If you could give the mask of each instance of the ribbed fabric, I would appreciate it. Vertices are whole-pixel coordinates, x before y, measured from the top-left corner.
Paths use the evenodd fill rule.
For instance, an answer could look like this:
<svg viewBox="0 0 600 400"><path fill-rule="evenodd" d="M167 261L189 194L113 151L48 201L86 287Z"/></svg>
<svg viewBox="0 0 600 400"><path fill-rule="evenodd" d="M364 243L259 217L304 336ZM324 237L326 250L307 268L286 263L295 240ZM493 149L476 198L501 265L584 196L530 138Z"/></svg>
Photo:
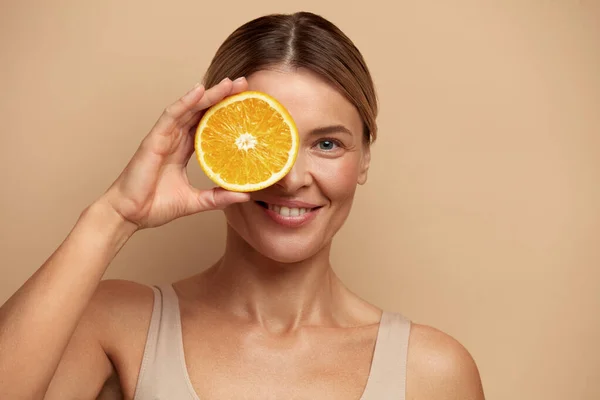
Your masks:
<svg viewBox="0 0 600 400"><path fill-rule="evenodd" d="M154 305L138 380L134 400L200 400L193 388L186 368L183 345L179 305L177 295L171 285L153 287L154 295ZM410 321L396 313L383 312L377 337L370 372L364 392L360 400L405 400L407 352L410 328Z"/></svg>

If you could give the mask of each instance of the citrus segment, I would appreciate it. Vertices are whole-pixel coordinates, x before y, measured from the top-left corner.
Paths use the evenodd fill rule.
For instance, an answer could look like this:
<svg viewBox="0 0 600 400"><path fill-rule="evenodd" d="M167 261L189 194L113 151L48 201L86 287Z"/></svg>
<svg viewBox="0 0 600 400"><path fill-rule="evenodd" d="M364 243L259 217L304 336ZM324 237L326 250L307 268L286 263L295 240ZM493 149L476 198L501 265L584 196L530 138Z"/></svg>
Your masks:
<svg viewBox="0 0 600 400"><path fill-rule="evenodd" d="M196 154L201 167L209 178L218 185L228 190L244 192L256 191L274 184L288 173L296 159L299 145L297 128L292 118L285 108L275 99L264 93L253 91L248 91L227 98L211 107L202 118L196 131L195 146Z"/></svg>

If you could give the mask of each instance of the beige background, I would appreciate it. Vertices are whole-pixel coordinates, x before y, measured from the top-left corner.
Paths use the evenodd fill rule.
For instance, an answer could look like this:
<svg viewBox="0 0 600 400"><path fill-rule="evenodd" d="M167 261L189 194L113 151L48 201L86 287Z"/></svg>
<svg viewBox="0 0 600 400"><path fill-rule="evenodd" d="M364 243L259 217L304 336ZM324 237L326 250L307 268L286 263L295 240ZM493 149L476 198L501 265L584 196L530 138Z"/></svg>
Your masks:
<svg viewBox="0 0 600 400"><path fill-rule="evenodd" d="M201 77L218 45L238 25L264 13L308 10L320 13L339 25L363 51L376 81L381 102L380 131L368 185L360 189L352 216L336 240L334 266L350 287L378 305L447 331L467 346L478 363L488 399L600 400L600 4L599 0L491 1L306 1L295 3L262 0L217 2L175 0L167 1L3 1L0 12L1 109L0 164L2 195L0 202L0 301L4 302L59 244L83 208L111 183L163 108ZM152 283L190 275L220 256L224 231L222 215L214 213L194 216L136 236L115 260L107 275ZM207 188L208 182L193 162L189 170L194 183Z"/></svg>

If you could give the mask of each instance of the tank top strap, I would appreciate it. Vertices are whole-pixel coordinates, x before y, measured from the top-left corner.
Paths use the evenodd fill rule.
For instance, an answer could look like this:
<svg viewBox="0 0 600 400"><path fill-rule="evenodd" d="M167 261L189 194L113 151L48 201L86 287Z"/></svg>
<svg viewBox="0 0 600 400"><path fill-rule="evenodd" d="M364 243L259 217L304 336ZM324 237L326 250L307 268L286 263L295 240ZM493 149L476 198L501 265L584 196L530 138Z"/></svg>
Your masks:
<svg viewBox="0 0 600 400"><path fill-rule="evenodd" d="M154 306L148 331L144 353L133 400L158 400L169 399L198 400L188 376L183 348L182 332L178 297L171 284L152 287L154 294Z"/></svg>
<svg viewBox="0 0 600 400"><path fill-rule="evenodd" d="M402 315L397 313L392 313L383 311L373 355L370 373L364 393L361 400L405 400L406 392L406 377L408 346L411 322Z"/></svg>

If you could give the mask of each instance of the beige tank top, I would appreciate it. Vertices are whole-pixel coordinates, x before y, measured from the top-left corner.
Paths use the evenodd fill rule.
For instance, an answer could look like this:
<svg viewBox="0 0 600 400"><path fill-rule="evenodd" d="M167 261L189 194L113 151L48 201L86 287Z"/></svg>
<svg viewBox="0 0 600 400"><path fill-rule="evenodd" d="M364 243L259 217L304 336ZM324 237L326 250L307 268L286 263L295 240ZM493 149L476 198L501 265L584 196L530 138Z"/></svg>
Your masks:
<svg viewBox="0 0 600 400"><path fill-rule="evenodd" d="M152 288L154 292L154 306L135 393L134 400L200 400L193 388L187 370L184 355L179 305L177 296L171 284ZM405 400L407 352L410 327L410 321L396 313L383 312L377 337L370 371L364 393L359 400Z"/></svg>

